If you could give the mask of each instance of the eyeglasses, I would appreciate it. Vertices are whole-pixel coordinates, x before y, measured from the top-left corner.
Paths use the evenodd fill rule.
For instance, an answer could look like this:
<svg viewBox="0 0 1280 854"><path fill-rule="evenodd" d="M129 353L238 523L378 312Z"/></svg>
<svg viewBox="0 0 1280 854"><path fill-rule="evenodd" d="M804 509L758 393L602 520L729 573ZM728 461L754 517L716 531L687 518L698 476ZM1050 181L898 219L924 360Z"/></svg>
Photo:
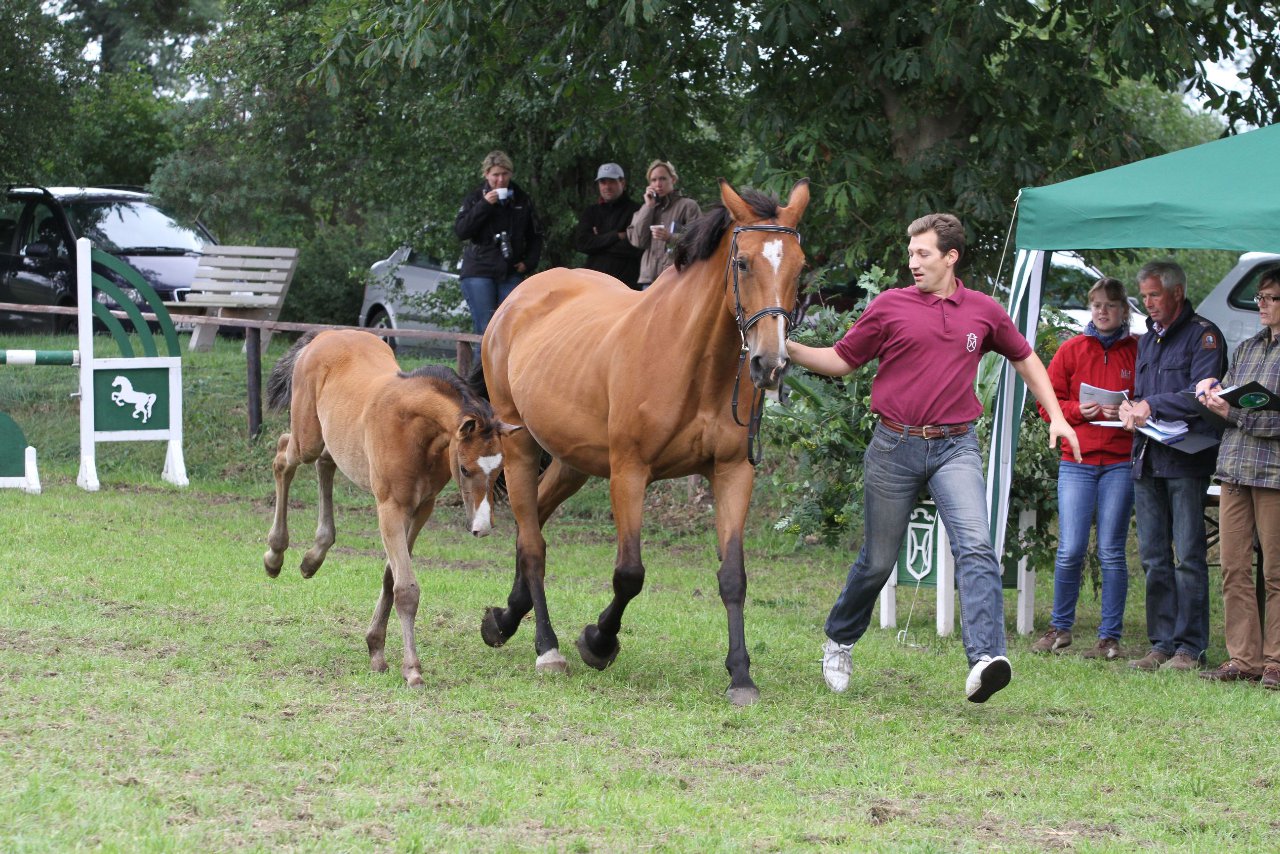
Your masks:
<svg viewBox="0 0 1280 854"><path fill-rule="evenodd" d="M1268 294L1258 294L1253 299L1254 303L1260 306L1280 302L1280 295Z"/></svg>

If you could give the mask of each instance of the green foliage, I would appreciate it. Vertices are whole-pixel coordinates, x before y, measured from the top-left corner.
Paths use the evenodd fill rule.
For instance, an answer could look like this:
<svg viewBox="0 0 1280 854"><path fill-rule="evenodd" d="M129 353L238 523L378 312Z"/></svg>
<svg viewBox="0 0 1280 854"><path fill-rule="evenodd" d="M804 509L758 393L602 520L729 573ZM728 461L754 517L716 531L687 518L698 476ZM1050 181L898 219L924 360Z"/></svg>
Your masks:
<svg viewBox="0 0 1280 854"><path fill-rule="evenodd" d="M786 406L768 406L761 433L785 460L769 474L771 483L783 503L783 512L776 525L777 530L834 543L860 530L863 483L863 455L877 420L870 408L870 389L876 366L867 364L845 377L833 378L793 371L785 380L790 399ZM851 313L824 308L811 312L794 336L797 341L814 346L828 346L843 336L872 297L893 281L877 266L859 277L858 284L867 294Z"/></svg>
<svg viewBox="0 0 1280 854"><path fill-rule="evenodd" d="M71 113L65 108L88 70L79 56L79 44L70 29L45 10L41 0L11 0L0 5L0 117L0 183L43 182L58 176L62 153L58 142L74 134L75 126Z"/></svg>

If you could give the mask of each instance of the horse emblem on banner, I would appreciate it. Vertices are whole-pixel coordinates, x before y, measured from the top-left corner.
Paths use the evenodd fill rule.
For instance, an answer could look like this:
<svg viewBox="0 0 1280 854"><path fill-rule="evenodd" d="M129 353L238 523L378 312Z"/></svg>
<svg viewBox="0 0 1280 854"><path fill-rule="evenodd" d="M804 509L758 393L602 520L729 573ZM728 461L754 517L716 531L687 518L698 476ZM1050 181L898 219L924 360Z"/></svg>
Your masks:
<svg viewBox="0 0 1280 854"><path fill-rule="evenodd" d="M128 378L118 375L112 380L112 388L118 390L111 392L111 401L121 408L131 404L135 407L131 417L140 418L145 425L151 417L152 409L157 398L156 394L143 392L134 390Z"/></svg>
<svg viewBox="0 0 1280 854"><path fill-rule="evenodd" d="M933 556L935 517L925 507L917 507L912 513L908 526L907 545L907 572L918 582L923 581L933 570Z"/></svg>

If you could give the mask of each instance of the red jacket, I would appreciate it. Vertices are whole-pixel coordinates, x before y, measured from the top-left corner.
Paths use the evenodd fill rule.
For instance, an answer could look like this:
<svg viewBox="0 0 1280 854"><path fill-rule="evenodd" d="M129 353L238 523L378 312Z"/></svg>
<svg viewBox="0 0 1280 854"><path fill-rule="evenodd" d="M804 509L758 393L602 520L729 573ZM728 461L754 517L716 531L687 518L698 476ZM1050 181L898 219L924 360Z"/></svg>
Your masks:
<svg viewBox="0 0 1280 854"><path fill-rule="evenodd" d="M1064 342L1048 365L1048 374L1065 418L1076 430L1084 464L1103 465L1130 461L1132 434L1122 428L1093 426L1080 415L1079 386L1084 383L1114 391L1126 390L1132 398L1134 387L1137 339L1130 334L1105 350L1096 336L1082 333ZM1064 441L1062 460L1075 461L1068 445ZM1048 416L1043 407L1038 405L1041 416L1047 420Z"/></svg>

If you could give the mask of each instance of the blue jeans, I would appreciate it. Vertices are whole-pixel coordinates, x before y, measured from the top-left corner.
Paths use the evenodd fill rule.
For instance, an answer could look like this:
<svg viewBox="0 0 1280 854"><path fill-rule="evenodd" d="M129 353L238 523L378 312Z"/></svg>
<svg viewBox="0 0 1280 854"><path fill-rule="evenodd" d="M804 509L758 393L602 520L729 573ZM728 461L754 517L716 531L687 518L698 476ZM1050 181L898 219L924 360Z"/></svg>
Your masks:
<svg viewBox="0 0 1280 854"><path fill-rule="evenodd" d="M472 316L473 330L476 334L483 334L496 309L524 278L523 274L513 273L504 280L485 277L464 277L460 279L460 286Z"/></svg>
<svg viewBox="0 0 1280 854"><path fill-rule="evenodd" d="M1209 477L1158 478L1147 476L1135 481L1137 531L1141 561L1146 577L1147 628L1151 647L1167 655L1183 652L1197 660L1205 653L1209 635L1209 610L1206 532L1203 513Z"/></svg>
<svg viewBox="0 0 1280 854"><path fill-rule="evenodd" d="M897 560L911 512L923 487L928 487L950 539L959 593L964 647L971 666L981 655L1003 655L1006 649L1001 570L990 541L982 461L973 429L955 438L927 439L900 435L878 424L864 456L864 543L824 627L828 637L840 643L855 643L867 630L874 605Z"/></svg>
<svg viewBox="0 0 1280 854"><path fill-rule="evenodd" d="M1120 640L1128 586L1128 571L1125 548L1134 499L1134 490L1129 461L1100 466L1061 460L1058 475L1059 542L1055 563L1053 611L1050 625L1056 629L1069 630L1073 627L1084 562L1096 511L1097 547L1102 579L1101 612L1098 637Z"/></svg>

